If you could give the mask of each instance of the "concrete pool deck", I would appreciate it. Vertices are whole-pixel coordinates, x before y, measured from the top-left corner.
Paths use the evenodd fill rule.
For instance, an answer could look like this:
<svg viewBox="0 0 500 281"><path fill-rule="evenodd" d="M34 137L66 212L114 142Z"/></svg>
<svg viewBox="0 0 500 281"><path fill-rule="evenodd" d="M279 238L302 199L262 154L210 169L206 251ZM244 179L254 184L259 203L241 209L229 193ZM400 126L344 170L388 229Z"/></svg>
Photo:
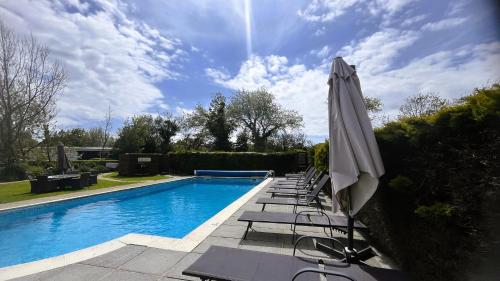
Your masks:
<svg viewBox="0 0 500 281"><path fill-rule="evenodd" d="M292 255L293 247L290 225L264 224L255 223L248 235L246 241L242 239L247 223L236 221L244 210L260 211L261 205L254 204L258 197L270 197L266 192L266 188L259 188L254 194L250 194L248 199L225 219L210 233L191 250L166 250L153 243L148 246L127 243L110 252L61 267L15 279L16 280L196 280L180 273L191 264L212 245L217 245L237 248ZM325 235L323 228L305 227L297 227L297 233L304 235ZM390 268L390 262L382 256L370 259L368 263L374 266ZM321 252L315 251L312 245L306 243L298 255L308 255L324 256ZM292 206L276 206L268 205L265 211L292 212ZM366 243L360 233L355 233L357 248L361 248ZM331 206L331 201L323 195L324 206ZM334 235L344 239L345 235L340 233L334 233Z"/></svg>

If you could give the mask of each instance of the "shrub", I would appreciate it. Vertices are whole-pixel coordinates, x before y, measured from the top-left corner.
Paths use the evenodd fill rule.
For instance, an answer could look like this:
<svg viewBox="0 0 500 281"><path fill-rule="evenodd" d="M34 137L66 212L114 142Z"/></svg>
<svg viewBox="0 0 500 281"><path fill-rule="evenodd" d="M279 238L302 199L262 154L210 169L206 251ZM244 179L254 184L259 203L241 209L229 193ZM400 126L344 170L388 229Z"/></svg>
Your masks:
<svg viewBox="0 0 500 281"><path fill-rule="evenodd" d="M376 135L386 170L386 175L382 177L377 193L359 215L372 231L375 244L389 253L407 270L413 274L417 280L456 280L467 268L471 256L479 251L477 245L489 245L487 238L492 227L482 223L485 219L491 219L493 213L482 205L499 196L500 184L498 174L500 143L500 85L494 85L490 88L476 90L473 94L462 99L459 103L441 110L430 116L405 118L388 124L376 130ZM318 144L312 148L309 155L318 169L327 169L328 144Z"/></svg>
<svg viewBox="0 0 500 281"><path fill-rule="evenodd" d="M71 164L73 169L79 172L90 172L92 171L102 173L111 171L104 165L109 162L116 163L119 161L115 160L104 160L100 159L98 160L80 160L72 161Z"/></svg>
<svg viewBox="0 0 500 281"><path fill-rule="evenodd" d="M376 135L386 170L386 174L381 179L377 193L361 212L360 217L371 230L374 243L394 257L404 269L412 273L416 280L459 280L471 266L471 257L477 256L479 245L489 245L487 237L492 226L483 222L492 216L483 205L490 198L498 197L500 182L498 174L500 147L500 87L495 85L489 88L476 90L471 96L463 98L459 103L443 109L430 116L407 118L388 124L382 128L376 130Z"/></svg>
<svg viewBox="0 0 500 281"><path fill-rule="evenodd" d="M329 142L325 140L325 143L321 143L314 146L314 165L318 171L327 171L329 163L328 164L329 158Z"/></svg>
<svg viewBox="0 0 500 281"><path fill-rule="evenodd" d="M24 168L27 176L30 177L34 177L48 173L47 172L47 171L44 167L40 166L30 165L25 165Z"/></svg>
<svg viewBox="0 0 500 281"><path fill-rule="evenodd" d="M0 181L12 181L21 180L26 178L26 173L24 167L21 165L17 164L9 168L5 167L1 167L0 170Z"/></svg>

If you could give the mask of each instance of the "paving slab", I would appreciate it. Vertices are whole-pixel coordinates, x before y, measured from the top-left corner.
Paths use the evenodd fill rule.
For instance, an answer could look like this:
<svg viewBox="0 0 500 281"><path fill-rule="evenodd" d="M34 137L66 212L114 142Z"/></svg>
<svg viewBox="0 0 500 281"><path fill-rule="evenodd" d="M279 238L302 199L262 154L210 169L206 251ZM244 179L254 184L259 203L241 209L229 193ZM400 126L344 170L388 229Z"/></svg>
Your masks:
<svg viewBox="0 0 500 281"><path fill-rule="evenodd" d="M113 268L117 268L145 251L148 247L132 245L128 245L112 252L103 255L87 260L80 262L83 264L93 265L103 267Z"/></svg>
<svg viewBox="0 0 500 281"><path fill-rule="evenodd" d="M223 246L228 247L237 248L241 240L242 239L234 238L228 238L212 236L209 236L192 251L192 252L197 253L204 253L210 246L214 245L219 246Z"/></svg>
<svg viewBox="0 0 500 281"><path fill-rule="evenodd" d="M242 238L244 235L246 228L245 226L240 226L228 225L224 224L219 227L213 232L212 232L211 236L225 237L230 238Z"/></svg>
<svg viewBox="0 0 500 281"><path fill-rule="evenodd" d="M107 275L101 278L100 280L113 281L133 281L131 280L138 281L157 281L159 278L159 276L155 275L136 272L118 269L111 272Z"/></svg>
<svg viewBox="0 0 500 281"><path fill-rule="evenodd" d="M195 262L202 254L196 253L190 253L185 256L174 266L164 275L164 277L177 278L188 280L199 280L199 278L189 277L191 276L182 275L182 271L183 271Z"/></svg>
<svg viewBox="0 0 500 281"><path fill-rule="evenodd" d="M174 251L157 249L155 248L146 248L148 249L119 267L125 270L138 272L158 275L162 275L183 258L187 253L185 252Z"/></svg>
<svg viewBox="0 0 500 281"><path fill-rule="evenodd" d="M30 280L47 281L62 281L73 280L77 281L98 280L105 276L114 270L110 268L100 267L90 265L80 264L76 263L71 265L41 273L16 279L14 280L32 281Z"/></svg>

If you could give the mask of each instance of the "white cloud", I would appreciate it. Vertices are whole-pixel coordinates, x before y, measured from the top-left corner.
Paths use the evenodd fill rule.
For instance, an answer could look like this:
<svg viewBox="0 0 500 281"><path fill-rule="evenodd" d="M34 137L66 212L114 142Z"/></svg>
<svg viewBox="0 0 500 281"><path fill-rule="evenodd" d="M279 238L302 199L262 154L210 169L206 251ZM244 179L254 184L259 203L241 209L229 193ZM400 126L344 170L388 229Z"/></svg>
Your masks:
<svg viewBox="0 0 500 281"><path fill-rule="evenodd" d="M308 21L315 22L325 22L330 21L346 13L346 11L358 2L358 0L312 0L304 10L299 10L298 15Z"/></svg>
<svg viewBox="0 0 500 281"><path fill-rule="evenodd" d="M314 49L310 51L310 54L318 57L319 58L324 58L330 55L331 49L328 45L326 45L320 49Z"/></svg>
<svg viewBox="0 0 500 281"><path fill-rule="evenodd" d="M437 31L449 29L460 25L464 23L468 20L466 17L456 17L454 18L448 18L435 22L429 22L422 26L422 30L433 31Z"/></svg>
<svg viewBox="0 0 500 281"><path fill-rule="evenodd" d="M399 11L407 5L416 0L374 0L372 1L368 1L367 3L369 10L372 15L377 15L385 13L391 15Z"/></svg>
<svg viewBox="0 0 500 281"><path fill-rule="evenodd" d="M365 95L380 97L384 104L386 113L394 115L405 98L419 92L435 92L444 97L454 99L471 93L474 88L485 86L500 79L500 71L498 67L500 63L500 42L486 44L470 45L446 51L440 51L412 61L408 64L400 68L373 75L360 70L360 78L362 82L362 87Z"/></svg>
<svg viewBox="0 0 500 281"><path fill-rule="evenodd" d="M426 18L428 16L426 15L418 15L416 16L415 16L405 19L401 24L402 27L407 27L419 22L420 22Z"/></svg>
<svg viewBox="0 0 500 281"><path fill-rule="evenodd" d="M469 3L469 1L467 0L458 0L454 1L451 1L448 6L448 10L447 14L450 16L456 15L462 12L466 7Z"/></svg>
<svg viewBox="0 0 500 281"><path fill-rule="evenodd" d="M326 28L327 27L323 26L322 27L318 29L314 32L314 36L320 36L326 33Z"/></svg>
<svg viewBox="0 0 500 281"><path fill-rule="evenodd" d="M411 45L419 38L418 33L413 31L404 31L389 28L376 32L369 36L345 46L336 54L339 56L343 56L351 64L353 64L367 72L374 74L384 71L391 67L392 64L402 50Z"/></svg>
<svg viewBox="0 0 500 281"><path fill-rule="evenodd" d="M358 71L364 95L381 98L384 105L383 114L393 117L397 116L398 109L406 97L419 92L435 92L447 98L456 98L470 93L474 88L484 86L500 78L500 71L497 66L500 65L500 43L483 44L434 53L424 57L415 59L402 67L394 68L390 63L399 55L398 51L413 42L413 35L398 31L386 31L382 34L374 34L356 44L343 48L352 52L344 58L349 64L358 62ZM254 56L242 64L238 73L232 76L226 71L211 70L206 73L215 83L230 89L253 89L265 87L275 95L278 101L287 108L296 110L304 116L306 135L320 137L326 136L328 131L327 108L327 83L329 64L314 68L309 68L301 64L289 64L287 58L273 55L268 57ZM390 52L382 58L377 58L380 54L371 48L378 43L377 47ZM269 71L275 67L274 61L280 61L278 71ZM388 41L376 39L383 36ZM389 61L381 66L381 61ZM364 58L368 62L360 62Z"/></svg>
<svg viewBox="0 0 500 281"><path fill-rule="evenodd" d="M401 10L403 7L416 0L374 0L370 1L356 0L312 0L305 8L298 11L298 15L307 21L312 22L327 22L332 21L345 14L350 8L363 6L358 10L362 11L366 9L371 15L382 15L386 17L390 16Z"/></svg>
<svg viewBox="0 0 500 281"><path fill-rule="evenodd" d="M157 30L143 23L131 20L126 14L127 6L118 1L97 0L91 7L85 2L76 0L68 1L41 1L9 1L0 3L0 15L8 26L22 34L32 33L39 41L50 49L52 57L62 62L68 72L69 77L66 90L57 103L59 111L58 122L62 125L70 126L77 125L79 121L101 120L110 103L115 118L125 118L133 114L165 108L161 91L154 84L165 79L177 79L180 75L174 68L185 59L186 53L182 48L182 43L177 39L164 36Z"/></svg>

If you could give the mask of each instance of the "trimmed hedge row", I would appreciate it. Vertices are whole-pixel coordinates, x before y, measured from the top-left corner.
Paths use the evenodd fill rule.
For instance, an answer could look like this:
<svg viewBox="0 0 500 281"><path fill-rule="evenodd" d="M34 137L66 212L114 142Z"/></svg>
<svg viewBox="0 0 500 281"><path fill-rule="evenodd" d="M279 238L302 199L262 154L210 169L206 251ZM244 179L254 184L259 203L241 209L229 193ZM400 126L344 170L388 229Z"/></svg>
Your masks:
<svg viewBox="0 0 500 281"><path fill-rule="evenodd" d="M387 173L382 177L376 194L357 216L370 228L374 244L388 253L406 270L412 274L415 280L462 280L464 276L470 276L465 280L474 280L474 273L479 273L485 267L496 268L498 261L487 257L497 257L494 251L498 251L499 224L498 215L491 206L500 205L500 138L500 85L495 85L490 88L477 90L473 95L464 98L461 104L448 107L431 116L399 120L386 125L375 132ZM321 168L324 163L320 154L327 154L323 146L317 146L315 164Z"/></svg>
<svg viewBox="0 0 500 281"><path fill-rule="evenodd" d="M249 153L227 152L171 152L162 156L160 170L167 173L176 174L192 175L195 169L241 170L274 170L276 175L280 176L286 173L298 171L304 168L307 163L300 163L299 154L301 152L265 153ZM301 158L306 160L306 157Z"/></svg>

